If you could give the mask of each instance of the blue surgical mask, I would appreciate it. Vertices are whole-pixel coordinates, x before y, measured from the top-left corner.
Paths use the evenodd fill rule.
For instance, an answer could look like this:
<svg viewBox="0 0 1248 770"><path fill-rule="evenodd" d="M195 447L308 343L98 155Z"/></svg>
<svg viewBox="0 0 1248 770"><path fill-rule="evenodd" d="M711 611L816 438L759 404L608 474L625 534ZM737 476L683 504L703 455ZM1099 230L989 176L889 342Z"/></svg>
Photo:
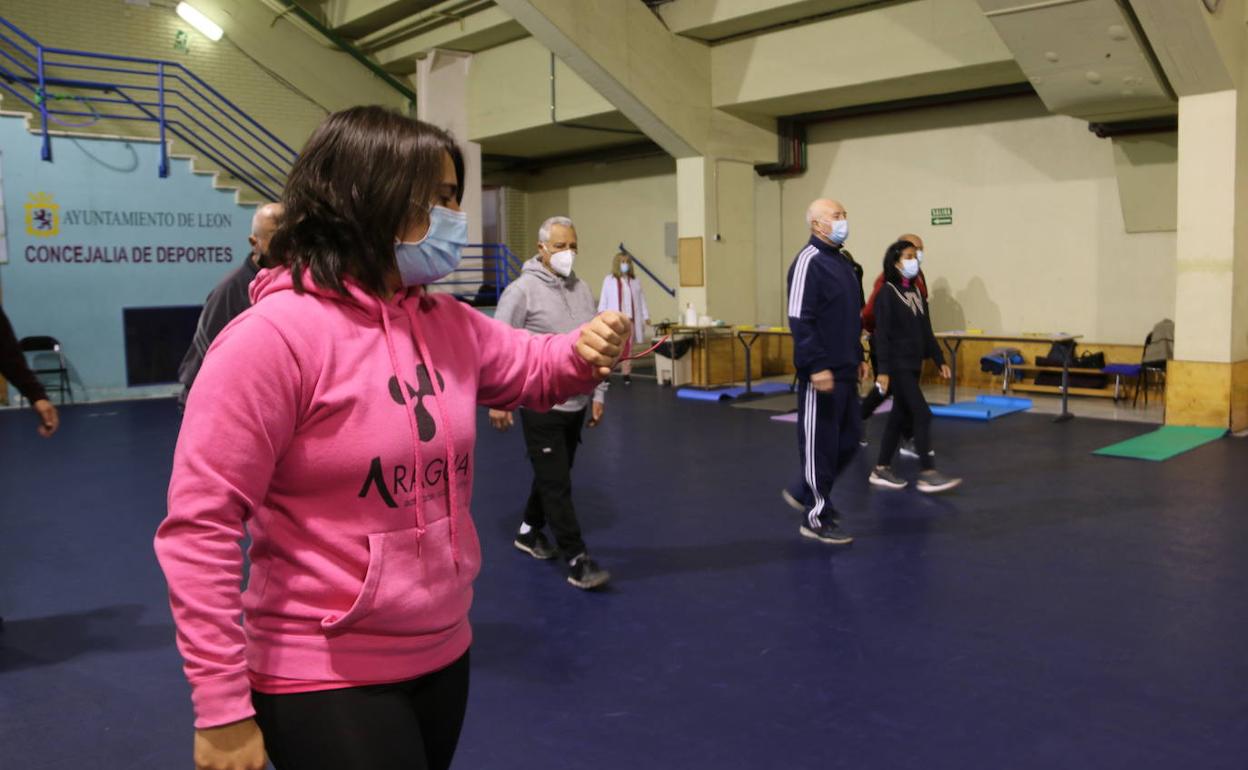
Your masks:
<svg viewBox="0 0 1248 770"><path fill-rule="evenodd" d="M418 242L399 242L395 246L397 264L404 286L429 285L457 270L461 260L461 251L467 242L467 214L436 205L431 209L429 228L424 238Z"/></svg>
<svg viewBox="0 0 1248 770"><path fill-rule="evenodd" d="M622 274L628 274L631 269L630 265L627 263L620 263L619 269Z"/></svg>
<svg viewBox="0 0 1248 770"><path fill-rule="evenodd" d="M849 233L848 219L841 219L839 220L832 220L829 227L830 232L829 235L830 239L833 243L838 245L842 244L848 239Z"/></svg>
<svg viewBox="0 0 1248 770"><path fill-rule="evenodd" d="M907 279L914 279L918 274L920 269L918 259L902 259L900 271L903 277Z"/></svg>

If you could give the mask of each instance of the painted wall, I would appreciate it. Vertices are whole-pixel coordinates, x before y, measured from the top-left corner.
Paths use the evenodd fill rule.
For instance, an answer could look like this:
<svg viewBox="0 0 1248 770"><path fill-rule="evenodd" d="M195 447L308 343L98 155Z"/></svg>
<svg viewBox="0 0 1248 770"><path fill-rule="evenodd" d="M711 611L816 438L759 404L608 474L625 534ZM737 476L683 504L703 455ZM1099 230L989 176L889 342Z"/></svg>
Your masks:
<svg viewBox="0 0 1248 770"><path fill-rule="evenodd" d="M874 278L885 248L900 232L916 230L926 239L934 324L943 329L980 328L990 332L1067 331L1097 342L1139 344L1155 322L1175 313L1175 232L1126 234L1115 175L1113 146L1089 133L1084 122L1047 114L1038 100L1025 98L845 120L810 128L809 169L804 176L782 182L758 181L757 234L760 320L775 322L783 316L783 285L788 266L807 236L804 209L815 197L830 196L844 201L852 221L849 248ZM952 207L954 225L931 227L931 208Z"/></svg>
<svg viewBox="0 0 1248 770"><path fill-rule="evenodd" d="M917 229L927 240L936 327L947 329L970 327L990 331L1069 331L1099 343L1139 344L1156 321L1175 314L1175 232L1126 233L1112 143L1093 136L1081 121L1047 114L1037 99L1025 98L860 118L810 128L809 170L804 176L779 182L757 178L754 191L756 312L744 308L731 322L783 323L784 282L790 262L807 238L803 212L812 199L826 195L843 199L852 218L851 250L874 278L885 247L903 231ZM597 290L616 243L622 239L643 256L663 254L662 222L676 220L675 161L651 160L563 167L507 182L525 190L528 242L544 217L567 212L578 222L583 251L578 270ZM745 217L748 201L723 198L721 218ZM932 227L931 208L954 208L954 225ZM648 258L662 267L661 276L673 286L678 274L673 260ZM663 313L655 302L654 316L675 313L675 302L665 301Z"/></svg>
<svg viewBox="0 0 1248 770"><path fill-rule="evenodd" d="M252 207L236 205L233 194L213 189L210 176L192 174L186 161L174 161L169 178L157 178L158 146L154 143L78 138L54 138L54 164L39 161L38 138L28 133L21 118L0 117L0 146L9 262L0 266L0 298L19 335L52 335L62 342L74 376L74 389L80 401L173 392L170 386L127 388L122 309L132 307L200 305L219 280L247 257ZM35 208L55 210L56 235L47 235L27 222L27 205L36 192L47 195ZM69 260L49 258L48 251L70 249ZM193 259L179 249L205 250Z"/></svg>
<svg viewBox="0 0 1248 770"><path fill-rule="evenodd" d="M150 6L130 5L121 0L13 0L0 5L0 14L46 46L168 60L184 65L297 150L328 112L361 103L400 104L405 100L355 61L306 34L289 20L275 20L278 14L257 0L202 0L197 6L226 29L226 37L215 43L202 36L173 13L173 3L154 3ZM133 135L147 126L130 122L107 127L110 133ZM189 52L174 50L174 36L179 30L188 33ZM6 99L6 109L15 109L14 99Z"/></svg>
<svg viewBox="0 0 1248 770"><path fill-rule="evenodd" d="M605 164L587 164L554 168L543 173L510 180L510 195L521 189L525 194L525 235L519 240L526 245L518 255L524 260L535 253L538 229L545 218L558 215L570 216L577 225L580 250L575 271L589 284L596 298L621 241L671 288L677 285L676 261L666 257L664 224L676 221L676 200L675 161L658 157ZM653 321L676 317L676 302L647 278L643 284Z"/></svg>

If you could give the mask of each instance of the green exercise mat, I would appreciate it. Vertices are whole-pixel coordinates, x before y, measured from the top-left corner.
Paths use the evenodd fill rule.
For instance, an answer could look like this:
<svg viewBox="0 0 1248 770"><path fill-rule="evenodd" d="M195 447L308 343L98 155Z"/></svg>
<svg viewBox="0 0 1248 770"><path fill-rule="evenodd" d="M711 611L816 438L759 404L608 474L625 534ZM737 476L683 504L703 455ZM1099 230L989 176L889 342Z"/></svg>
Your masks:
<svg viewBox="0 0 1248 770"><path fill-rule="evenodd" d="M1152 432L1097 450L1092 454L1155 461L1163 461L1223 437L1226 433L1226 429L1176 426L1166 426Z"/></svg>

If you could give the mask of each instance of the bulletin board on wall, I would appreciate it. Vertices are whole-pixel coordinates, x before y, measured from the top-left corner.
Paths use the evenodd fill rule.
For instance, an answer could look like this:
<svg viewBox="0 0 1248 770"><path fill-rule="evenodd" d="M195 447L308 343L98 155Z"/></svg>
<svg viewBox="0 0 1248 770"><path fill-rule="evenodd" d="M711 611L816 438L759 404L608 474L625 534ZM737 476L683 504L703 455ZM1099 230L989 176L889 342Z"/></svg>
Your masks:
<svg viewBox="0 0 1248 770"><path fill-rule="evenodd" d="M680 287L701 287L705 285L703 255L703 239L699 237L679 238L678 251Z"/></svg>

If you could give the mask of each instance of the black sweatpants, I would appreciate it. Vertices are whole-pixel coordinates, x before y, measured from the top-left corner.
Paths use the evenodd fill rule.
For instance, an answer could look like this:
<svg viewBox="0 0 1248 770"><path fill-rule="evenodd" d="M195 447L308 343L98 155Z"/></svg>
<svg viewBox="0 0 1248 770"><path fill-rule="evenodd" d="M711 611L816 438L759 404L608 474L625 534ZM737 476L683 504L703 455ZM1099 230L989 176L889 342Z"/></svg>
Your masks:
<svg viewBox="0 0 1248 770"><path fill-rule="evenodd" d="M587 552L573 503L571 473L577 449L580 444L586 414L585 410L574 412L554 411L543 413L522 409L520 413L527 452L535 474L524 514L524 522L535 529L540 529L549 523L559 549L567 561Z"/></svg>
<svg viewBox="0 0 1248 770"><path fill-rule="evenodd" d="M454 755L465 715L469 685L469 653L444 669L406 682L286 695L270 695L253 691L252 698L267 753L276 770L448 770Z"/></svg>
<svg viewBox="0 0 1248 770"><path fill-rule="evenodd" d="M894 400L880 449L878 465L889 466L898 447L904 428L908 425L913 427L916 449L920 458L921 467L926 471L935 467L931 449L931 437L930 433L932 414L919 384L920 371L896 371L890 377L890 385Z"/></svg>
<svg viewBox="0 0 1248 770"><path fill-rule="evenodd" d="M827 513L835 520L836 516L829 499L835 480L856 456L861 435L860 407L856 383L837 381L830 393L819 393L806 378L798 378L798 438L802 469L800 477L788 487L789 494L808 507L808 522L813 527L819 527L821 514Z"/></svg>

